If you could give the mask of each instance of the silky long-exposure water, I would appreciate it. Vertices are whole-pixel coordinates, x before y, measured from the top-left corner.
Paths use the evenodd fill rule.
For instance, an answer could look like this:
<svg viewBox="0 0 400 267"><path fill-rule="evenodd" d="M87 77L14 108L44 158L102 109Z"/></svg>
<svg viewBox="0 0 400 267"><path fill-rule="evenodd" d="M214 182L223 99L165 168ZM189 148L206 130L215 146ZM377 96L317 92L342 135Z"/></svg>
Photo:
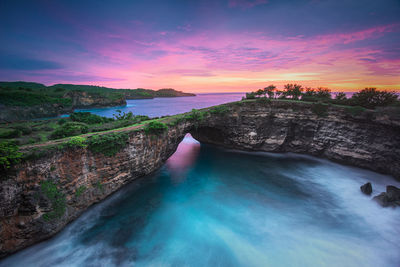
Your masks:
<svg viewBox="0 0 400 267"><path fill-rule="evenodd" d="M390 177L364 170L341 165L311 157L291 154L249 153L219 149L211 146L201 145L188 135L174 154L161 169L152 175L134 181L104 201L92 207L53 238L31 247L0 261L1 266L224 266L400 266L400 209L382 208L369 198L361 193L359 187L368 181L372 182L375 195L385 190L387 184L400 185ZM160 98L149 100L129 100L123 111L155 116L179 113L216 104L239 100L243 94L206 94L194 97L172 98ZM119 107L104 109L87 110L110 118Z"/></svg>
<svg viewBox="0 0 400 267"><path fill-rule="evenodd" d="M291 154L248 153L225 150L200 144L188 135L174 154L160 170L152 175L136 180L103 202L93 207L55 237L9 257L0 263L1 266L398 266L400 261L400 209L380 208L374 201L360 192L359 186L368 181L372 182L375 194L382 191L387 183L399 185L389 177L372 172L306 156Z"/></svg>

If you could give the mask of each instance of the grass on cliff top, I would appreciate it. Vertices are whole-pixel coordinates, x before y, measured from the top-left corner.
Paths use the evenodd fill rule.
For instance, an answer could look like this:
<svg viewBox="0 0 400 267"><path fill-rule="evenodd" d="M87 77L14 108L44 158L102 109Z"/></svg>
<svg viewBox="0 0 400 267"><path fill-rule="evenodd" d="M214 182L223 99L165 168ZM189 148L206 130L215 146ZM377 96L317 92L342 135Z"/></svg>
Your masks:
<svg viewBox="0 0 400 267"><path fill-rule="evenodd" d="M150 119L136 123L128 124L121 127L115 126L114 128L101 131L91 131L91 128L87 133L74 135L86 138L95 135L101 135L116 132L123 132L144 131L145 126L152 122L160 122L164 123L168 126L174 126L183 121L189 121L196 124L205 118L205 116L223 114L229 111L229 107L244 105L248 103L261 103L261 101L256 99L247 99L249 100L244 100L232 102L216 106L209 107L171 116L165 116L161 118L156 118ZM323 107L316 106L316 102L310 102L298 100L284 99L272 99L264 102L267 102L263 104L283 102L284 103L289 102L303 105L312 106L312 111L318 116L325 116L327 113L327 107L329 106L341 108L345 112L351 116L358 116L363 113L366 109L352 106L345 106L330 104L331 105L324 104ZM41 139L37 138L38 142L33 142L32 145L39 145L43 147L52 146L55 144L60 145L67 143L70 139L70 137L62 138L48 142L48 133L39 132L37 133L42 135ZM29 144L21 147L22 149L26 149L30 148ZM0 136L2 131L4 131L4 127L0 127ZM368 111L371 112L381 112L379 111ZM31 122L35 124L40 122ZM53 122L53 128L55 122Z"/></svg>

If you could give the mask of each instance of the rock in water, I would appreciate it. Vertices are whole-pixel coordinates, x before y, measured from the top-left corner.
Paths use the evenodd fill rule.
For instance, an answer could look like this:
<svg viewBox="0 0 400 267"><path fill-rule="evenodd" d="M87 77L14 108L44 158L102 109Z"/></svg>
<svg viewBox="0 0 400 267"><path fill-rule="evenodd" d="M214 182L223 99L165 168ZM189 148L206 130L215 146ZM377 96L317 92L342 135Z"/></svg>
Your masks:
<svg viewBox="0 0 400 267"><path fill-rule="evenodd" d="M390 185L386 187L386 193L390 201L400 201L400 189L394 186Z"/></svg>
<svg viewBox="0 0 400 267"><path fill-rule="evenodd" d="M400 206L400 189L394 186L390 186L392 185L386 187L386 192L382 192L382 193L374 197L373 200L377 201L382 207L386 207L390 206L394 207L396 206Z"/></svg>
<svg viewBox="0 0 400 267"><path fill-rule="evenodd" d="M360 187L362 193L367 194L365 195L370 195L372 192L372 186L370 182L369 182L365 184Z"/></svg>
<svg viewBox="0 0 400 267"><path fill-rule="evenodd" d="M383 207L386 207L391 206L391 203L389 202L387 194L384 192L382 192L382 193L374 197L373 200L377 202L377 203Z"/></svg>

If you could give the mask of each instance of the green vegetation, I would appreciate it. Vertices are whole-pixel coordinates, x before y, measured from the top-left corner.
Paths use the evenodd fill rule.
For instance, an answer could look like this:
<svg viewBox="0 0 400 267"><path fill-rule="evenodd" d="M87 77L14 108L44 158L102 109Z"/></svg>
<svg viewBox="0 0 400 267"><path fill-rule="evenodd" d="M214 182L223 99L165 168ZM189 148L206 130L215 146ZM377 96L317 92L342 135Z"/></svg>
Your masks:
<svg viewBox="0 0 400 267"><path fill-rule="evenodd" d="M173 126L174 126L184 121L186 121L185 117L182 115L175 115L172 121L169 122L168 125Z"/></svg>
<svg viewBox="0 0 400 267"><path fill-rule="evenodd" d="M353 116L357 116L363 113L366 109L360 106L350 106L346 108L346 111L347 113L352 115Z"/></svg>
<svg viewBox="0 0 400 267"><path fill-rule="evenodd" d="M190 121L199 122L203 120L205 116L206 114L207 116L207 111L200 111L196 109L192 109L192 110L189 114L185 116L185 120L186 119Z"/></svg>
<svg viewBox="0 0 400 267"><path fill-rule="evenodd" d="M328 105L327 104L319 103L313 103L311 107L312 112L316 114L318 116L323 117L321 116L326 116L327 114L328 109Z"/></svg>
<svg viewBox="0 0 400 267"><path fill-rule="evenodd" d="M69 141L65 144L69 147L76 148L82 148L87 147L86 140L86 138L79 136L74 136L76 137L71 137Z"/></svg>
<svg viewBox="0 0 400 267"><path fill-rule="evenodd" d="M11 168L11 166L19 162L21 162L20 161L22 157L22 153L18 151L18 147L12 142L0 142L0 174L4 174L7 170Z"/></svg>
<svg viewBox="0 0 400 267"><path fill-rule="evenodd" d="M256 100L258 103L267 104L271 102L271 99L269 99L265 97L260 97L262 98L257 98Z"/></svg>
<svg viewBox="0 0 400 267"><path fill-rule="evenodd" d="M43 181L40 183L41 189L42 194L47 197L51 204L52 211L48 212L47 213L43 215L43 219L47 221L56 219L61 218L64 214L66 210L66 200L64 194L61 193L57 187L56 184L51 181L46 180L48 181Z"/></svg>
<svg viewBox="0 0 400 267"><path fill-rule="evenodd" d="M72 115L68 118L64 118L47 120L9 123L10 124L0 124L0 141L14 142L18 145L32 144L45 141L69 137L76 136L91 132L98 132L111 130L125 127L141 123L150 119L148 116L134 115L131 112L127 113L119 113L113 118L102 117L88 112L78 112L70 114ZM73 146L78 144L73 142L78 140L74 139L68 145Z"/></svg>
<svg viewBox="0 0 400 267"><path fill-rule="evenodd" d="M86 186L83 185L81 186L76 190L75 195L77 197L81 196L86 190L87 189Z"/></svg>
<svg viewBox="0 0 400 267"><path fill-rule="evenodd" d="M144 130L146 134L151 135L160 135L165 132L168 128L168 127L165 123L157 121L152 121L145 126Z"/></svg>
<svg viewBox="0 0 400 267"><path fill-rule="evenodd" d="M378 90L375 88L366 88L352 95L352 98L347 98L345 93L342 92L337 94L333 100L331 93L331 89L320 87L316 89L310 88L304 88L300 85L296 84L286 84L282 90L276 90L276 86L271 85L263 89L259 89L253 92L246 93L246 97L241 100L258 99L267 99L267 94L269 99L275 98L282 99L299 100L309 102L316 102L330 104L352 106L357 106L369 109L373 109L377 107L392 106L400 106L400 101L398 100L398 96L395 92Z"/></svg>
<svg viewBox="0 0 400 267"><path fill-rule="evenodd" d="M53 139L57 139L72 136L83 134L88 132L88 125L84 123L78 122L68 122L63 124L52 133L50 137Z"/></svg>
<svg viewBox="0 0 400 267"><path fill-rule="evenodd" d="M99 181L98 181L95 185L96 188L103 192L104 191L104 187L102 183Z"/></svg>
<svg viewBox="0 0 400 267"><path fill-rule="evenodd" d="M95 153L101 153L104 155L108 156L112 156L114 155L124 147L126 146L128 139L128 134L126 133L121 133L115 132L117 133L111 133L100 135L93 135L88 138L86 142L88 146L89 150L90 150Z"/></svg>
<svg viewBox="0 0 400 267"><path fill-rule="evenodd" d="M14 90L6 91L0 88L0 104L8 106L32 106L52 104L59 104L65 106L72 106L72 101L68 98L62 98L53 96L46 93L42 93L41 91L37 92L28 92L23 89Z"/></svg>
<svg viewBox="0 0 400 267"><path fill-rule="evenodd" d="M220 106L216 106L209 109L209 113L212 114L224 114L228 112L229 110L227 106L225 105L218 105Z"/></svg>
<svg viewBox="0 0 400 267"><path fill-rule="evenodd" d="M7 109L6 117L1 118L4 122L32 118L52 116L61 112L69 113L75 108L86 106L118 106L126 104L125 99L139 99L161 97L195 96L193 94L185 93L169 88L157 90L145 89L116 89L104 87L86 85L56 84L52 86L46 86L42 84L22 82L0 82L0 104L9 107L14 107L19 112L14 112L14 109ZM100 123L99 118L90 117L86 118L82 117L72 118L72 120L82 122L89 124ZM91 98L91 101L86 100Z"/></svg>
<svg viewBox="0 0 400 267"><path fill-rule="evenodd" d="M2 129L2 131L0 133L0 138L6 138L4 139L15 138L19 137L23 134L22 133L20 130L16 129Z"/></svg>
<svg viewBox="0 0 400 267"><path fill-rule="evenodd" d="M366 88L354 94L351 99L353 105L358 105L367 108L372 109L379 106L387 106L395 104L398 100L398 96L393 92L384 91L380 91L375 88Z"/></svg>

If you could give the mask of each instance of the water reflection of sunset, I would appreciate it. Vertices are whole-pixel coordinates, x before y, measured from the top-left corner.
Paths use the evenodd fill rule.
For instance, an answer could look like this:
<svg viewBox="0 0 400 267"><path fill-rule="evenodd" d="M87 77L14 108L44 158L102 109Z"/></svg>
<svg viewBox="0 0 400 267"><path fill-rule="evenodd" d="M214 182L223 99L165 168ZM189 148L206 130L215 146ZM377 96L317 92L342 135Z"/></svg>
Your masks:
<svg viewBox="0 0 400 267"><path fill-rule="evenodd" d="M184 139L179 145L176 152L170 157L166 163L166 167L171 174L171 177L175 183L180 183L185 179L185 175L190 168L196 160L200 150L200 143L193 138L190 134L187 134Z"/></svg>

